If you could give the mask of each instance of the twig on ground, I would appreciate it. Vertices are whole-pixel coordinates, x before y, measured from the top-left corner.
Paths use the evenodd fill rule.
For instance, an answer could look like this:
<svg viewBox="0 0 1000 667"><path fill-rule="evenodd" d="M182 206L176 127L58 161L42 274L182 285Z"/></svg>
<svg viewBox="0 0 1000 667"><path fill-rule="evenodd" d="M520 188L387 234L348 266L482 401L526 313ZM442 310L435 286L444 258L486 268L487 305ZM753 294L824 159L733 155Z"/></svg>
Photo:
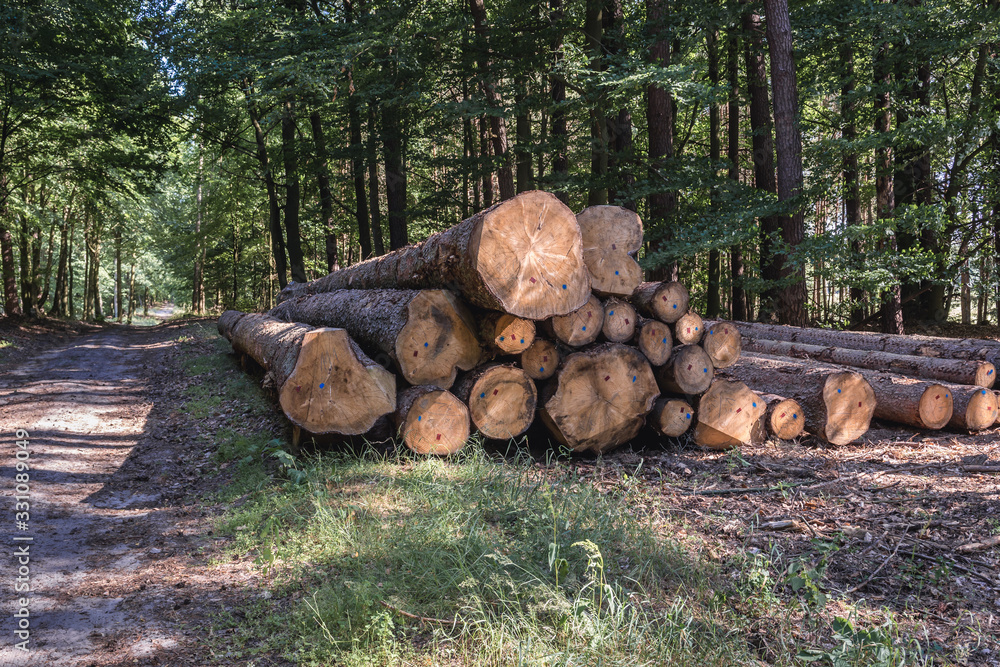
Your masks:
<svg viewBox="0 0 1000 667"><path fill-rule="evenodd" d="M1000 473L1000 466L971 465L967 465L962 468L964 472L990 473Z"/></svg>
<svg viewBox="0 0 1000 667"><path fill-rule="evenodd" d="M805 485L810 482L798 482L791 484L781 484L771 487L724 488L722 489L712 489L700 491L689 491L684 495L715 495L738 494L763 493L779 491Z"/></svg>
<svg viewBox="0 0 1000 667"><path fill-rule="evenodd" d="M799 517L812 534L815 539L820 539L820 536L810 523L805 517L805 516L800 514Z"/></svg>
<svg viewBox="0 0 1000 667"><path fill-rule="evenodd" d="M445 625L456 625L458 621L458 618L450 619L439 619L431 617L424 617L407 612L384 601L380 601L382 605L387 608L398 613L403 616L423 622L433 623Z"/></svg>
<svg viewBox="0 0 1000 667"><path fill-rule="evenodd" d="M895 556L904 540L900 539L892 553L890 554L876 570L872 572L866 580L860 584L845 591L845 595L854 593L863 588L874 579L874 578L888 563Z"/></svg>
<svg viewBox="0 0 1000 667"><path fill-rule="evenodd" d="M954 551L961 553L969 553L982 550L1000 545L1000 535L994 535L980 542L969 543L956 547Z"/></svg>

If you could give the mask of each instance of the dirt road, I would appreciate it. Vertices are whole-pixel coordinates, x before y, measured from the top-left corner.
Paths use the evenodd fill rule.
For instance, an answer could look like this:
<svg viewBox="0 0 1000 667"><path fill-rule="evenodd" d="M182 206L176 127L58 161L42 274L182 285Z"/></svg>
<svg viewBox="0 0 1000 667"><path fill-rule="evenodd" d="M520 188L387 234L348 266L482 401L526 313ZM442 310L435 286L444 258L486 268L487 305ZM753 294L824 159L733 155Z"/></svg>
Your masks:
<svg viewBox="0 0 1000 667"><path fill-rule="evenodd" d="M225 609L225 575L197 568L208 523L192 499L198 492L197 471L211 459L211 444L190 436L177 412L176 368L172 365L182 324L166 324L151 328L112 328L70 340L0 374L0 459L3 508L0 521L4 557L0 562L0 611L0 665L40 665L201 664L199 642L187 625L208 613ZM18 486L16 430L26 430L30 481L26 494ZM20 562L26 567L30 593L14 593ZM14 634L23 618L28 621L27 652L15 646L25 638ZM28 516L15 516L15 494L27 496ZM19 596L27 596L27 617L17 618Z"/></svg>

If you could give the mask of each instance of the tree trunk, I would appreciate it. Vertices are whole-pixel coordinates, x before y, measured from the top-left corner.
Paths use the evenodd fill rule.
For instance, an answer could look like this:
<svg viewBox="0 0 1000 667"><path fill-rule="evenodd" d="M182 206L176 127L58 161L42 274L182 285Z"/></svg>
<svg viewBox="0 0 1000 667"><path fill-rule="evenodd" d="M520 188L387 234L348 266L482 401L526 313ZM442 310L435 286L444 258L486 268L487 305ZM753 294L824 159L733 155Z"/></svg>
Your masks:
<svg viewBox="0 0 1000 667"><path fill-rule="evenodd" d="M301 241L299 214L301 199L296 138L297 126L294 115L293 105L291 101L286 101L283 106L283 113L281 118L282 150L286 181L286 200L284 221L291 279L302 284L308 280L305 270Z"/></svg>
<svg viewBox="0 0 1000 667"><path fill-rule="evenodd" d="M635 203L631 199L630 191L634 183L632 147L632 126L631 113L628 106L622 106L617 112L606 117L607 134L609 146L608 169L610 180L608 188L608 202L620 205L635 212ZM610 61L628 48L622 4L622 0L606 0L603 15L604 50Z"/></svg>
<svg viewBox="0 0 1000 667"><path fill-rule="evenodd" d="M237 352L248 355L264 368L277 391L282 409L293 424L311 433L361 434L367 432L378 418L396 409L396 385L394 375L366 356L343 329L317 328L278 321L266 315L227 311L219 318L218 331L229 340Z"/></svg>
<svg viewBox="0 0 1000 667"><path fill-rule="evenodd" d="M638 323L638 316L633 306L622 300L612 297L604 302L603 306L604 310L603 323L601 330L604 339L612 342L625 343L633 339Z"/></svg>
<svg viewBox="0 0 1000 667"><path fill-rule="evenodd" d="M779 202L793 201L800 196L803 185L801 149L801 136L798 119L797 87L790 20L787 0L763 0L767 19L766 31L771 67L771 78L774 97L775 140L777 161L777 187ZM782 259L782 278L793 282L779 289L777 313L779 321L786 324L805 325L808 319L806 309L805 268L793 269L790 256L784 255ZM804 213L800 204L795 211L782 219L782 239L792 254L804 240Z"/></svg>
<svg viewBox="0 0 1000 667"><path fill-rule="evenodd" d="M448 455L460 450L465 444L470 434L470 421L467 406L448 391L429 386L416 386L401 391L397 397L397 406L393 420L404 443L411 450L419 454Z"/></svg>
<svg viewBox="0 0 1000 667"><path fill-rule="evenodd" d="M588 207L577 215L583 241L583 257L591 278L593 292L603 296L630 297L642 281L642 271L634 256L642 248L643 230L642 223L637 214L623 207L602 205Z"/></svg>
<svg viewBox="0 0 1000 667"><path fill-rule="evenodd" d="M745 52L747 87L750 100L750 116L755 188L768 193L777 194L774 166L773 133L767 84L768 78L763 45L761 19L752 9L743 14L743 29L746 36ZM778 297L777 284L781 277L781 262L774 251L775 240L779 237L782 227L780 217L772 215L760 219L760 274L765 286L760 295L759 317L767 320L775 311Z"/></svg>
<svg viewBox="0 0 1000 667"><path fill-rule="evenodd" d="M285 248L282 232L281 221L281 211L278 199L277 190L267 150L266 137L260 122L260 113L255 102L251 98L251 86L247 83L244 93L250 118L254 131L257 158L260 164L268 200L269 214L269 227L272 256L274 261L280 289L284 288L287 284L287 274Z"/></svg>
<svg viewBox="0 0 1000 667"><path fill-rule="evenodd" d="M130 266L130 269L128 283L129 296L128 300L127 323L131 326L135 308L135 290L134 292L135 266L134 261L135 257L133 253L133 262Z"/></svg>
<svg viewBox="0 0 1000 667"><path fill-rule="evenodd" d="M472 424L486 438L508 440L524 433L534 420L538 397L534 382L524 370L513 365L489 364L472 370L456 384L455 395L469 406L469 413Z"/></svg>
<svg viewBox="0 0 1000 667"><path fill-rule="evenodd" d="M531 121L530 111L527 105L527 82L523 77L518 80L519 93L516 101L519 107L518 114L516 118L516 138L517 142L516 157L516 189L518 193L533 189L532 152Z"/></svg>
<svg viewBox="0 0 1000 667"><path fill-rule="evenodd" d="M663 183L663 171L674 157L674 120L673 103L669 91L657 85L651 83L647 88L647 120L649 140L649 167L652 178L653 191L649 196L649 215L652 227L662 229L663 233L658 241L651 244L650 251L654 253L661 250L664 244L672 239L673 213L676 206L676 193ZM670 66L670 44L666 37L669 12L669 0L646 0L647 22L655 36L650 52L652 65L665 68ZM663 266L659 266L647 273L651 280L678 280L678 267L675 261Z"/></svg>
<svg viewBox="0 0 1000 667"><path fill-rule="evenodd" d="M281 297L339 289L414 288L446 287L459 290L471 304L531 319L540 320L570 312L585 303L590 294L590 281L582 256L582 239L575 216L553 196L539 191L530 191L479 213L448 230L433 235L423 242L336 272L312 282L302 291L284 291ZM530 221L530 229L525 229L525 221Z"/></svg>
<svg viewBox="0 0 1000 667"><path fill-rule="evenodd" d="M114 242L115 264L115 294L114 313L116 321L120 323L123 319L122 296L123 292L122 287L121 256L121 228L120 224L116 224L115 229ZM200 312L204 312L204 301L203 303ZM202 302L204 299L202 291Z"/></svg>
<svg viewBox="0 0 1000 667"><path fill-rule="evenodd" d="M668 437L679 437L688 431L694 422L695 411L691 405L684 399L660 397L656 401L647 419L648 423L658 432Z"/></svg>
<svg viewBox="0 0 1000 667"><path fill-rule="evenodd" d="M356 215L363 260L372 256L372 237L365 186L364 148L362 144L360 115L358 108L358 101L354 86L352 69L348 66L345 70L348 90L348 108L351 162L356 206ZM321 124L316 113L316 119L313 123L313 132L317 145L317 151L321 161L320 193L324 219L330 221L327 240L328 250L328 273L338 269L336 257L336 239L332 223L332 197L326 172L326 153ZM344 0L343 5L346 25L350 26L353 22L353 0ZM333 243L334 257L332 262L329 257L329 246ZM323 179L325 182L325 195Z"/></svg>
<svg viewBox="0 0 1000 667"><path fill-rule="evenodd" d="M693 438L696 444L706 448L721 450L747 445L754 441L759 441L759 430L754 428L766 410L766 403L761 396L750 390L743 382L721 379L713 381L708 391L698 400L697 422L694 428Z"/></svg>
<svg viewBox="0 0 1000 667"><path fill-rule="evenodd" d="M199 143L199 157L196 188L195 242L195 252L193 272L192 301L192 311L196 314L202 314L205 308L204 281L205 241L202 234L203 210L204 153L204 145ZM120 258L119 247L120 240L118 228L116 226L116 261ZM116 297L118 295L116 283Z"/></svg>
<svg viewBox="0 0 1000 667"><path fill-rule="evenodd" d="M653 373L645 357L634 348L614 343L608 343L568 355L558 371L556 379L546 385L540 394L539 413L542 421L558 441L575 451L605 452L635 437L659 394Z"/></svg>
<svg viewBox="0 0 1000 667"><path fill-rule="evenodd" d="M718 248L712 247L709 252L707 276L706 313L708 317L719 317L721 313L721 254ZM713 100L710 106L709 156L713 177L721 160L721 110L719 104ZM719 36L718 30L712 26L706 33L709 81L712 87L716 88L720 85L719 52L718 48ZM711 188L711 200L716 202L714 182Z"/></svg>
<svg viewBox="0 0 1000 667"><path fill-rule="evenodd" d="M670 324L675 323L682 315L688 311L689 303L689 292L680 282L642 282L628 299L631 304L635 306L640 313Z"/></svg>
<svg viewBox="0 0 1000 667"><path fill-rule="evenodd" d="M842 138L845 144L845 151L842 161L842 172L844 187L845 222L849 226L857 226L862 223L858 157L857 148L853 145L857 138L856 118L857 106L855 95L854 49L851 36L846 36L840 50L841 61L844 69L841 96ZM850 315L850 324L857 324L864 319L863 305L865 298L864 292L860 287L850 286L850 297L852 304ZM862 269L865 264L860 238L851 241L852 258L850 264Z"/></svg>
<svg viewBox="0 0 1000 667"><path fill-rule="evenodd" d="M706 392L709 388L715 375L714 365L704 349L697 345L681 345L674 348L668 362L656 370L656 375L659 386L664 392L688 395L698 395Z"/></svg>
<svg viewBox="0 0 1000 667"><path fill-rule="evenodd" d="M738 69L739 37L734 26L728 39L727 56L727 75L729 87L728 114L728 147L727 156L729 164L728 177L735 185L739 185L740 97ZM736 244L730 247L731 318L739 320L748 320L746 292L744 288L744 262L741 244Z"/></svg>
<svg viewBox="0 0 1000 667"><path fill-rule="evenodd" d="M377 149L377 139L379 135L377 124L377 112L375 102L369 102L367 156L369 183L369 209L371 217L374 249L375 256L385 255L384 239L382 231L378 174Z"/></svg>
<svg viewBox="0 0 1000 667"><path fill-rule="evenodd" d="M875 151L875 172L876 216L878 220L885 220L894 217L895 199L893 183L892 140L890 133L891 119L891 110L890 91L892 83L891 69L888 60L889 43L881 40L876 49L873 60L875 99L874 103L875 117L874 130L879 135L880 140ZM884 333L893 334L904 334L903 314L901 305L902 293L899 285L893 285L883 292L880 299L882 312L881 328ZM883 241L883 250L892 251L896 249L896 239L891 237Z"/></svg>
<svg viewBox="0 0 1000 667"><path fill-rule="evenodd" d="M725 376L742 381L757 392L781 395L796 400L803 408L806 430L827 442L837 445L847 444L863 436L868 430L876 402L873 389L860 373L807 361L744 355L739 363L724 372Z"/></svg>
<svg viewBox="0 0 1000 667"><path fill-rule="evenodd" d="M588 190L588 206L606 205L608 201L607 174L608 168L608 142L607 121L604 105L604 97L599 93L595 93L589 109L591 132L591 163L590 186ZM588 54L590 68L596 75L606 68L603 47L603 31L604 23L603 14L605 0L586 0L584 28L585 47Z"/></svg>
<svg viewBox="0 0 1000 667"><path fill-rule="evenodd" d="M445 290L338 290L303 298L287 300L270 311L271 316L282 321L307 323L311 325L342 328L367 351L384 353L385 366L391 360L411 385L434 385L446 389L452 386L458 369L469 370L480 361L482 354L476 327L471 315L454 294Z"/></svg>
<svg viewBox="0 0 1000 667"><path fill-rule="evenodd" d="M403 127L397 100L382 106L382 136L385 171L390 248L396 250L405 247L408 242L408 236L406 214L407 183L403 163L402 147L403 143Z"/></svg>
<svg viewBox="0 0 1000 667"><path fill-rule="evenodd" d="M552 167L555 195L565 204L569 203L566 183L569 173L568 150L568 136L566 114L564 106L566 98L566 87L563 75L560 73L551 75L550 91L552 102L552 127L551 132L554 149ZM559 68L563 60L562 44L563 40L563 17L562 0L549 0L550 21L553 26L554 41L553 46L554 68Z"/></svg>
<svg viewBox="0 0 1000 667"><path fill-rule="evenodd" d="M889 352L864 350L753 338L748 338L744 343L744 349L750 352L769 355L812 359L834 364L896 373L901 375L961 384L974 385L989 388L993 386L996 376L996 369L992 363L984 361L941 359L919 356L894 354Z"/></svg>
<svg viewBox="0 0 1000 667"><path fill-rule="evenodd" d="M327 273L339 269L337 242L337 231L333 211L333 197L330 184L329 170L324 131L321 117L318 111L312 111L309 116L316 156L316 175L319 198L321 223L324 234ZM356 103L352 96L350 102L350 123L352 162L352 174L355 186L356 207L359 236L363 246L366 240L370 243L370 230L364 180L365 178L363 149L361 145L360 128Z"/></svg>

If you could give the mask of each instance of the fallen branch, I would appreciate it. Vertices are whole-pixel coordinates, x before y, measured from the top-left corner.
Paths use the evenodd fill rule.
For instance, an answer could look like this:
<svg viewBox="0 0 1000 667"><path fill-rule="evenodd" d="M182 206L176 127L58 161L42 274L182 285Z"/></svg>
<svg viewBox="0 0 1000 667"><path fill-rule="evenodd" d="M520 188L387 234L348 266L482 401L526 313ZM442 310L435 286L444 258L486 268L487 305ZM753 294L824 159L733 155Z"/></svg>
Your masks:
<svg viewBox="0 0 1000 667"><path fill-rule="evenodd" d="M424 617L407 612L384 601L381 601L381 604L388 609L396 612L403 616L423 622L435 623L445 625L456 625L459 619L439 619L431 617Z"/></svg>
<svg viewBox="0 0 1000 667"><path fill-rule="evenodd" d="M956 547L955 551L961 553L969 553L982 550L1000 545L1000 535L995 535L980 542L975 542L966 544Z"/></svg>
<svg viewBox="0 0 1000 667"><path fill-rule="evenodd" d="M712 489L700 491L691 491L684 494L686 495L716 495L739 494L762 493L780 491L808 484L811 482L805 481L791 484L781 484L771 487L724 488L722 489Z"/></svg>
<svg viewBox="0 0 1000 667"><path fill-rule="evenodd" d="M854 593L868 585L875 577L895 556L904 540L900 539L897 543L896 547L893 551L876 570L872 572L866 580L860 584L845 591L845 595Z"/></svg>
<svg viewBox="0 0 1000 667"><path fill-rule="evenodd" d="M1000 473L1000 466L969 465L963 467L963 471L967 472L990 473Z"/></svg>

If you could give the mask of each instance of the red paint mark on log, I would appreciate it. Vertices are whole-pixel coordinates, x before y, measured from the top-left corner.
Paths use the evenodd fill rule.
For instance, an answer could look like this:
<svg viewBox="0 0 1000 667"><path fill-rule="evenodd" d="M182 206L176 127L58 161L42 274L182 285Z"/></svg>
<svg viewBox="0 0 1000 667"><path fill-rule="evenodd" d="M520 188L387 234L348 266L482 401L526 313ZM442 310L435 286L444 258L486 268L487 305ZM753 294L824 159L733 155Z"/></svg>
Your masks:
<svg viewBox="0 0 1000 667"><path fill-rule="evenodd" d="M437 434L436 440L440 440L442 436L440 435L442 434Z"/></svg>
<svg viewBox="0 0 1000 667"><path fill-rule="evenodd" d="M537 280L533 277L532 277L529 279L531 283L535 283L536 281Z"/></svg>
<svg viewBox="0 0 1000 667"><path fill-rule="evenodd" d="M296 390L297 392L301 390L301 386L296 386L295 388L295 392Z"/></svg>
<svg viewBox="0 0 1000 667"><path fill-rule="evenodd" d="M741 412L742 408L738 408L736 411L736 413L737 413Z"/></svg>
<svg viewBox="0 0 1000 667"><path fill-rule="evenodd" d="M612 244L612 249L615 250L616 248L616 244Z"/></svg>
<svg viewBox="0 0 1000 667"><path fill-rule="evenodd" d="M418 352L416 351L414 351L413 356L416 357L418 356Z"/></svg>
<svg viewBox="0 0 1000 667"><path fill-rule="evenodd" d="M588 319L592 317L592 312L590 311L588 311L587 316Z"/></svg>
<svg viewBox="0 0 1000 667"><path fill-rule="evenodd" d="M688 368L687 366L687 370L691 370L692 369L692 365L689 364Z"/></svg>
<svg viewBox="0 0 1000 667"><path fill-rule="evenodd" d="M627 326L629 323L629 319L626 318L625 322Z"/></svg>
<svg viewBox="0 0 1000 667"><path fill-rule="evenodd" d="M607 376L603 379L606 381L610 380L610 376Z"/></svg>
<svg viewBox="0 0 1000 667"><path fill-rule="evenodd" d="M940 395L936 395L935 398L935 400L938 400L940 397Z"/></svg>
<svg viewBox="0 0 1000 667"><path fill-rule="evenodd" d="M859 402L858 405L859 408L863 407L862 406L862 402Z"/></svg>
<svg viewBox="0 0 1000 667"><path fill-rule="evenodd" d="M543 361L547 362L548 358L547 356L543 356Z"/></svg>
<svg viewBox="0 0 1000 667"><path fill-rule="evenodd" d="M498 390L496 388L493 393L494 397L495 396L498 394Z"/></svg>
<svg viewBox="0 0 1000 667"><path fill-rule="evenodd" d="M780 418L784 418L786 413L780 413L782 414L778 417Z"/></svg>

